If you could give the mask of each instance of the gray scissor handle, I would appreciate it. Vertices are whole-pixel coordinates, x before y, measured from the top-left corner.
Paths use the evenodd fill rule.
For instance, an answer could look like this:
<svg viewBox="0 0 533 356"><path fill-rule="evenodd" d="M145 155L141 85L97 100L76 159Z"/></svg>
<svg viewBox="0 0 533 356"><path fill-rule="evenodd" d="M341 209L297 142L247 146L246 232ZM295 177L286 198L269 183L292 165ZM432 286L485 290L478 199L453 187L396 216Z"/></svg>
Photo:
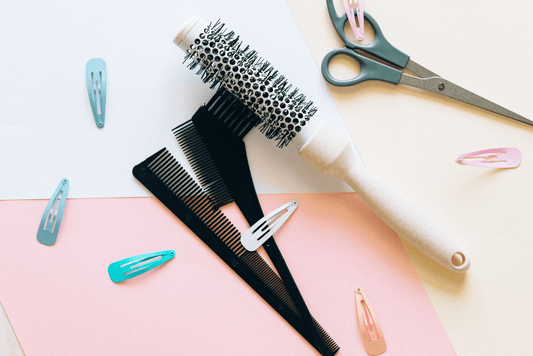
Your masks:
<svg viewBox="0 0 533 356"><path fill-rule="evenodd" d="M398 84L402 76L402 72L401 71L355 53L353 50L346 48L334 50L328 53L322 61L321 70L324 77L330 84L343 87L358 84L365 81L372 80L377 80L387 82L394 84ZM359 75L354 78L346 80L337 79L332 76L329 69L330 63L333 58L339 55L346 55L357 61L361 67Z"/></svg>
<svg viewBox="0 0 533 356"><path fill-rule="evenodd" d="M371 43L363 45L352 41L347 37L344 30L346 22L348 22L347 15L338 16L333 4L333 0L327 0L327 5L329 14L336 31L345 44L346 47L353 50L357 49L377 57L401 68L405 68L406 65L410 57L390 44L385 38L381 29L375 19L367 12L364 13L365 20L372 26L374 33L374 39Z"/></svg>

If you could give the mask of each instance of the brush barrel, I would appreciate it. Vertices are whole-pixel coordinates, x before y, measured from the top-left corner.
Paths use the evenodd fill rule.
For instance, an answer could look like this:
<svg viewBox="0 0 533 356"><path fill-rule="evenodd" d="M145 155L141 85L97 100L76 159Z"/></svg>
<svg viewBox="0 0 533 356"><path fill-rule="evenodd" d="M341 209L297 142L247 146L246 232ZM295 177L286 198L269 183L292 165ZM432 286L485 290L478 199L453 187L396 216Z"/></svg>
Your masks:
<svg viewBox="0 0 533 356"><path fill-rule="evenodd" d="M455 272L465 272L470 266L470 259L467 255L426 212L392 186L366 169L356 157L347 139L329 124L324 122L299 151L299 155L311 166L320 173L337 178L347 183L378 216L402 237L435 261Z"/></svg>

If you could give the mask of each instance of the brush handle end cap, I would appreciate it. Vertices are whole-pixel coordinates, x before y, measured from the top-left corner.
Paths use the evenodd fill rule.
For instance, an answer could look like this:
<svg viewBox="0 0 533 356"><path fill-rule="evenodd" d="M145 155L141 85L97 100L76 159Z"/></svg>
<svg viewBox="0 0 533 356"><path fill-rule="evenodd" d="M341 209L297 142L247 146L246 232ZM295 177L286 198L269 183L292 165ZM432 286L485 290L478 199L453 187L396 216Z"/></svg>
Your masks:
<svg viewBox="0 0 533 356"><path fill-rule="evenodd" d="M191 17L182 25L174 39L173 42L185 52L186 52L192 43L198 36L207 26L208 24L198 16L195 15Z"/></svg>

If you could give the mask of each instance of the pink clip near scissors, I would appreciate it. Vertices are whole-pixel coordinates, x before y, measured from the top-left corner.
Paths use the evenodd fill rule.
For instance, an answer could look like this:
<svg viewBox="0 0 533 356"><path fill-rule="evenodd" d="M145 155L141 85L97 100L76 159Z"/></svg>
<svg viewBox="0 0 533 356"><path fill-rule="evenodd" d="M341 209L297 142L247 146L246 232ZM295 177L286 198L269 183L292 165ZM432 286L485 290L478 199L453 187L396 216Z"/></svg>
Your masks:
<svg viewBox="0 0 533 356"><path fill-rule="evenodd" d="M521 162L521 153L517 148L511 147L505 148L496 148L473 152L460 155L456 158L456 162L474 166L496 168L514 168L519 166Z"/></svg>
<svg viewBox="0 0 533 356"><path fill-rule="evenodd" d="M362 0L343 0L344 5L347 16L356 40L360 42L364 40L364 14ZM355 13L357 13L357 17L359 25L358 27L355 20Z"/></svg>

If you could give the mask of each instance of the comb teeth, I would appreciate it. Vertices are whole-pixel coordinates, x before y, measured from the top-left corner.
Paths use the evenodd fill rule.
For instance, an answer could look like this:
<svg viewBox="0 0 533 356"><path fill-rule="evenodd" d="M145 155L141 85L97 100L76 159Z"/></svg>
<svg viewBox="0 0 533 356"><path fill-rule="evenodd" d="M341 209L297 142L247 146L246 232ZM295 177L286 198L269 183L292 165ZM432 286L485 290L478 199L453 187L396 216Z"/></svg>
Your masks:
<svg viewBox="0 0 533 356"><path fill-rule="evenodd" d="M276 140L280 148L288 145L306 123L310 120L317 110L311 101L306 101L306 97L299 93L298 89L293 87L284 76L280 76L270 63L258 56L256 51L251 50L248 46L244 47L238 36L232 31L228 31L223 23L218 21L214 24L210 24L198 37L187 51L185 62L189 61L188 68L193 69L200 68L197 72L205 83L210 83L212 88L219 86L224 87L256 114L261 120L260 130L267 138Z"/></svg>
<svg viewBox="0 0 533 356"><path fill-rule="evenodd" d="M226 90L220 88L206 106L209 112L220 121L240 139L243 139L246 134L261 120L238 99Z"/></svg>
<svg viewBox="0 0 533 356"><path fill-rule="evenodd" d="M190 222L197 219L207 226L213 234L211 238L219 238L238 257L242 259L277 295L281 296L285 303L295 314L300 315L283 282L274 272L258 253L246 251L240 242L241 235L227 218L212 202L196 183L166 149L162 149L144 162L149 171L153 173L160 182L174 194L174 198L178 199L190 209L190 214L178 217L196 233ZM145 179L147 173L136 174L143 184L147 185ZM156 195L161 201L161 195Z"/></svg>
<svg viewBox="0 0 533 356"><path fill-rule="evenodd" d="M246 164L246 172L241 172L238 167L228 164L217 162L213 155L231 156L231 163L244 159L245 155L242 139L253 127L260 120L255 114L231 94L224 89L220 89L206 105L198 110L192 119L178 126L172 130L179 144L186 156L203 189L213 201L218 208L234 201L234 196L230 189L228 181L221 173L221 169L229 169L233 172L230 179L243 179L243 175L250 175ZM213 143L213 139L226 140L215 145L215 147L208 148L207 142ZM228 145L243 147L237 152L229 149ZM250 176L247 182L253 191L253 183ZM238 206L242 207L241 202L237 201ZM251 209L246 206L245 212ZM244 189L241 183L239 188ZM221 149L226 150L222 154Z"/></svg>
<svg viewBox="0 0 533 356"><path fill-rule="evenodd" d="M256 291L307 340L316 348L314 341L302 321L302 317L284 283L258 253L245 250L240 241L241 235L227 218L213 203L183 168L166 149L162 149L138 165L134 167L133 174L146 187L205 243L231 268ZM321 326L316 322L317 327L322 335L329 349L335 354L340 348Z"/></svg>
<svg viewBox="0 0 533 356"><path fill-rule="evenodd" d="M239 242L240 234L227 218L213 204L213 203L176 160L171 155L168 151L164 151L148 165L148 167L187 207L213 232L240 257L245 250Z"/></svg>
<svg viewBox="0 0 533 356"><path fill-rule="evenodd" d="M202 187L207 195L211 198L214 204L218 207L224 206L229 203L233 202L233 198L218 170L205 144L192 120L190 120L172 129L174 134Z"/></svg>

